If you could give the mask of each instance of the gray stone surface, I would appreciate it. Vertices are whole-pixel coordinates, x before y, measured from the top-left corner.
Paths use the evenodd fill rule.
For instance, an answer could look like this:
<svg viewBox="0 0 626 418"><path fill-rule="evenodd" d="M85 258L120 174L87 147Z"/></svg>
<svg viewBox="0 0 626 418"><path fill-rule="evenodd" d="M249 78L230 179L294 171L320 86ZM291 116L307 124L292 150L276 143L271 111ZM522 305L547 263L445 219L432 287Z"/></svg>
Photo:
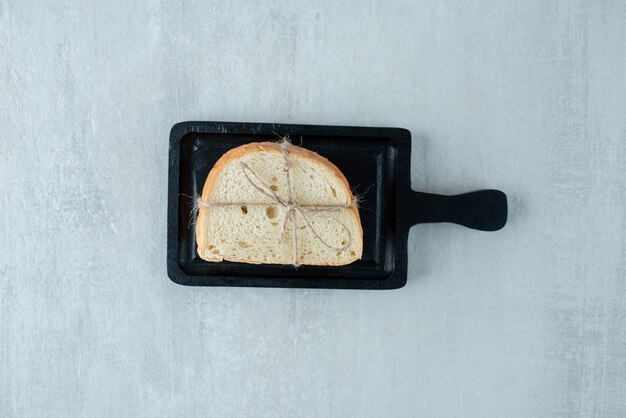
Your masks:
<svg viewBox="0 0 626 418"><path fill-rule="evenodd" d="M176 2L0 0L0 415L11 417L48 416L291 416L384 417L626 417L626 193L626 3L614 1L362 1ZM408 127L414 134L412 185L419 190L451 194L486 187L505 189L510 199L510 223L501 233L482 233L451 225L428 225L412 228L408 286L386 292L181 287L169 282L165 272L167 154L169 128L176 122L189 119L392 126Z"/></svg>

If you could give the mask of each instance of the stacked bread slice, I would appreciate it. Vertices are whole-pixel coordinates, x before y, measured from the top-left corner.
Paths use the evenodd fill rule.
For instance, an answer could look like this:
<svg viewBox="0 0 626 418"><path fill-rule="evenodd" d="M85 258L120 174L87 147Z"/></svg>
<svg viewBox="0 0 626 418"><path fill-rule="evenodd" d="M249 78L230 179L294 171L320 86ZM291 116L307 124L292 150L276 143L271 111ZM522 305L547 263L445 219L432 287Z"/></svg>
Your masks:
<svg viewBox="0 0 626 418"><path fill-rule="evenodd" d="M206 261L217 262L224 260L235 262L304 265L345 265L361 258L363 247L362 229L357 205L346 178L337 167L325 158L309 150L288 143L254 142L232 149L219 159L208 175L200 198L196 224L196 238L199 256Z"/></svg>

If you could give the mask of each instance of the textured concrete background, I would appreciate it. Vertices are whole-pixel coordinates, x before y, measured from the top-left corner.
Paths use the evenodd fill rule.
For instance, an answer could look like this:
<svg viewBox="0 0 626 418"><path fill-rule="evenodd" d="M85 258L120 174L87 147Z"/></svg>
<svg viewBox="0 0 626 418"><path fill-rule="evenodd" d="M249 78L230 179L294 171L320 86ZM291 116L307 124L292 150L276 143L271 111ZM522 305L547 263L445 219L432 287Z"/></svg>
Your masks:
<svg viewBox="0 0 626 418"><path fill-rule="evenodd" d="M224 416L626 417L626 190L626 3L614 1L419 2L287 1L246 2L110 1L0 1L0 416ZM414 134L412 187L423 191L454 193L489 187L504 189L510 196L510 223L501 233L479 233L450 224L413 227L410 238L409 283L404 289L386 292L182 287L171 283L165 273L167 154L169 128L176 122L190 119L393 126L409 128Z"/></svg>

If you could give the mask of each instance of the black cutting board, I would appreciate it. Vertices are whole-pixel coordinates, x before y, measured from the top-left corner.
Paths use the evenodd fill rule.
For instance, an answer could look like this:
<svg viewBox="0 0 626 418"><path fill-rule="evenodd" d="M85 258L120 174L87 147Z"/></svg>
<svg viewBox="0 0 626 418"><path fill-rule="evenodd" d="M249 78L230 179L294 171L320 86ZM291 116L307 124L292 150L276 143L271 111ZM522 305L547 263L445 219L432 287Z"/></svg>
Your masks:
<svg viewBox="0 0 626 418"><path fill-rule="evenodd" d="M485 190L454 196L445 196L412 191L410 184L411 135L407 129L387 128L220 122L183 122L174 125L170 134L169 169L167 266L169 278L182 285L378 289L392 289L404 286L407 280L407 240L410 227L415 224L429 222L454 222L475 229L494 231L503 227L507 217L507 203L505 194L496 190ZM293 143L314 151L327 158L342 171L356 192L364 195L359 209L363 230L363 259L345 266L317 266L257 265L224 261L218 263L206 262L196 255L194 197L200 194L208 173L218 159L228 150L250 142L278 140L279 136L289 135Z"/></svg>

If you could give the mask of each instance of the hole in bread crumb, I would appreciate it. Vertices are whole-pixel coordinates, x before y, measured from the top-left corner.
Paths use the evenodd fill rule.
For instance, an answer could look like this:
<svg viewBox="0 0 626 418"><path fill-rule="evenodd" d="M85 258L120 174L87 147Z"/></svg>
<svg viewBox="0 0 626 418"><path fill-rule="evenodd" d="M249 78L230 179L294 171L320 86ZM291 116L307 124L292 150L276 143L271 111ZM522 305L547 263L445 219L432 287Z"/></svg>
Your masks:
<svg viewBox="0 0 626 418"><path fill-rule="evenodd" d="M278 222L272 222L270 223L274 226L277 226L278 224Z"/></svg>
<svg viewBox="0 0 626 418"><path fill-rule="evenodd" d="M216 247L213 245L209 245L208 248L210 250Z"/></svg>
<svg viewBox="0 0 626 418"><path fill-rule="evenodd" d="M331 187L331 190L333 197L336 197L337 195L335 188L334 189L331 185L330 189Z"/></svg>
<svg viewBox="0 0 626 418"><path fill-rule="evenodd" d="M313 175L309 175L309 177L312 181L314 178L314 176Z"/></svg>
<svg viewBox="0 0 626 418"><path fill-rule="evenodd" d="M249 248L250 246L251 245L244 241L239 241L238 243L241 248Z"/></svg>
<svg viewBox="0 0 626 418"><path fill-rule="evenodd" d="M302 254L300 257L300 261L303 261L304 260L304 256Z"/></svg>
<svg viewBox="0 0 626 418"><path fill-rule="evenodd" d="M337 251L336 254L337 257L341 255L341 252L339 251Z"/></svg>
<svg viewBox="0 0 626 418"><path fill-rule="evenodd" d="M211 253L214 254L219 254L219 249L215 248L211 250Z"/></svg>
<svg viewBox="0 0 626 418"><path fill-rule="evenodd" d="M346 241L344 240L342 240L341 244L343 247L346 243Z"/></svg>
<svg viewBox="0 0 626 418"><path fill-rule="evenodd" d="M272 177L271 180L272 183L276 183L277 182L277 178L276 177Z"/></svg>
<svg viewBox="0 0 626 418"><path fill-rule="evenodd" d="M274 185L272 185L271 184L270 189L275 192L278 190L278 186Z"/></svg>
<svg viewBox="0 0 626 418"><path fill-rule="evenodd" d="M248 209L247 206L243 205L242 207L241 205L241 210L244 215L248 213Z"/></svg>
<svg viewBox="0 0 626 418"><path fill-rule="evenodd" d="M350 252L351 257L352 256L356 256L356 252L353 250L351 251Z"/></svg>
<svg viewBox="0 0 626 418"><path fill-rule="evenodd" d="M266 209L266 214L268 218L268 219L272 219L276 217L277 215L277 210L276 208L272 206L268 206Z"/></svg>
<svg viewBox="0 0 626 418"><path fill-rule="evenodd" d="M226 243L226 240L225 239L221 239L220 242L222 243Z"/></svg>

